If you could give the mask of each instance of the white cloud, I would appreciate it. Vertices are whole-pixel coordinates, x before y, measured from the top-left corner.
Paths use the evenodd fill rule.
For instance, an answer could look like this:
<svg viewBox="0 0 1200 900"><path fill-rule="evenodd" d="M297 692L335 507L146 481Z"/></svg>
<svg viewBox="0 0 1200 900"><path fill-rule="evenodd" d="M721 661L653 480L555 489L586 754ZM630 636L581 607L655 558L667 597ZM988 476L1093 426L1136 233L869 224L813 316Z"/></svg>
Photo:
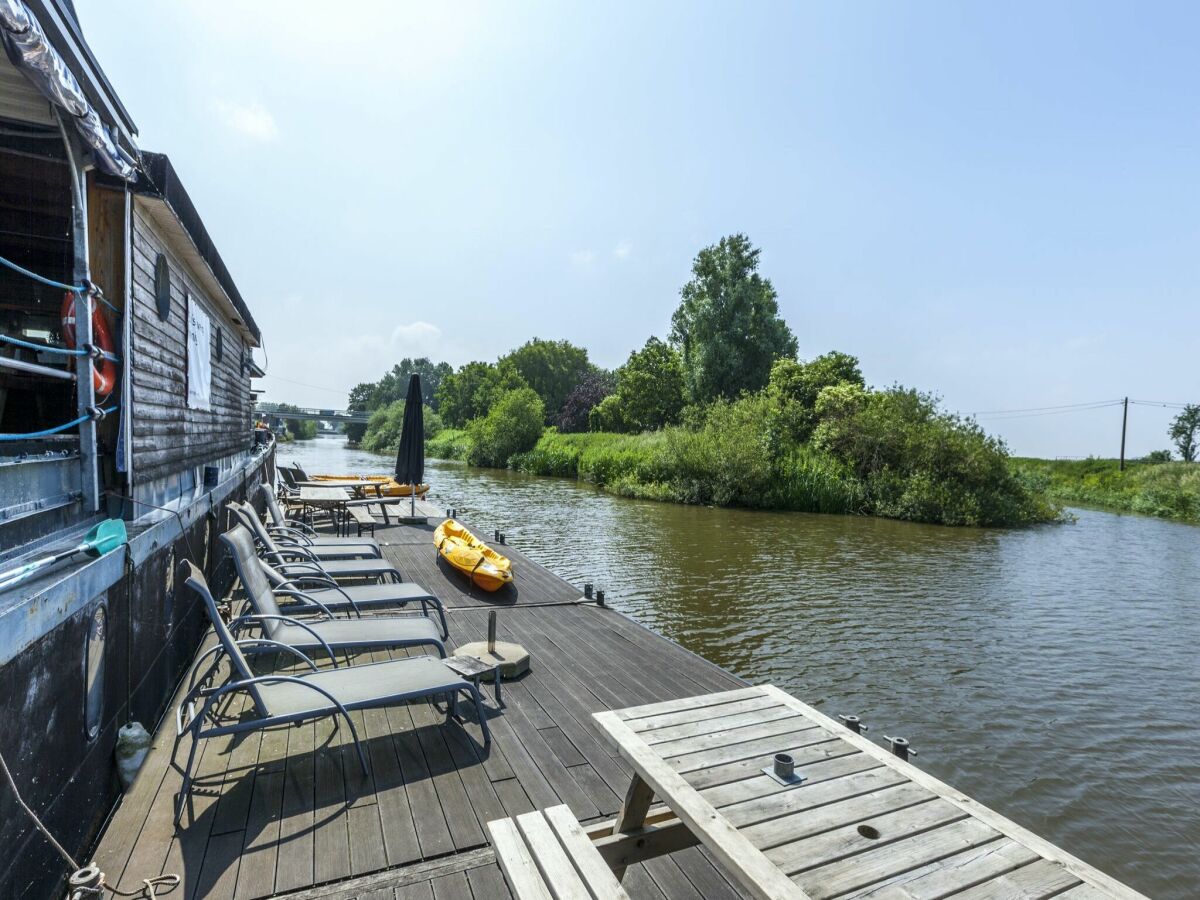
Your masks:
<svg viewBox="0 0 1200 900"><path fill-rule="evenodd" d="M215 107L217 112L231 130L250 138L264 142L274 140L278 135L278 128L272 113L257 101L241 102L223 100L216 102Z"/></svg>
<svg viewBox="0 0 1200 900"><path fill-rule="evenodd" d="M393 349L401 349L410 347L417 351L432 345L440 345L442 330L429 322L417 321L412 323L398 326L393 331L391 337L391 344ZM419 355L427 355L426 351Z"/></svg>
<svg viewBox="0 0 1200 900"><path fill-rule="evenodd" d="M616 245L613 251L613 256L619 260L624 260L629 258L633 251L633 243L628 239L622 239Z"/></svg>
<svg viewBox="0 0 1200 900"><path fill-rule="evenodd" d="M585 249L574 251L570 254L570 261L572 265L578 268L590 268L596 261L597 254L592 250Z"/></svg>

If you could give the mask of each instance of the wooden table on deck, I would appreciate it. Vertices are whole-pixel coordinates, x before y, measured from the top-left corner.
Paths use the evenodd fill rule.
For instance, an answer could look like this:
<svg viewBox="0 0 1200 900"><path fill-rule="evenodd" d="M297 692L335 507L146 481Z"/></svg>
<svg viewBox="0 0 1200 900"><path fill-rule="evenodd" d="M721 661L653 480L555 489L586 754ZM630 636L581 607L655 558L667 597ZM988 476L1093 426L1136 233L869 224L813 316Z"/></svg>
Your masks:
<svg viewBox="0 0 1200 900"><path fill-rule="evenodd" d="M307 487L317 488L326 487L334 487L348 489L357 497L362 498L366 497L368 488L373 490L376 497L382 497L382 491L386 482L366 479L327 479L319 481L301 481L296 483L298 488L302 490Z"/></svg>
<svg viewBox="0 0 1200 900"><path fill-rule="evenodd" d="M594 718L635 772L616 821L588 830L602 855L620 876L629 864L700 843L707 847L753 896L764 899L843 897L926 898L954 893L956 900L1053 897L1068 900L1143 897L1136 892L934 778L775 687L767 685L595 714ZM779 751L791 754L804 783L786 786L763 772ZM656 796L668 809L650 809Z"/></svg>
<svg viewBox="0 0 1200 900"><path fill-rule="evenodd" d="M340 532L345 515L345 506L351 496L346 488L338 486L333 487L327 486L314 487L310 486L299 487L298 502L303 506L330 510L335 526ZM339 516L334 514L339 511L343 514Z"/></svg>

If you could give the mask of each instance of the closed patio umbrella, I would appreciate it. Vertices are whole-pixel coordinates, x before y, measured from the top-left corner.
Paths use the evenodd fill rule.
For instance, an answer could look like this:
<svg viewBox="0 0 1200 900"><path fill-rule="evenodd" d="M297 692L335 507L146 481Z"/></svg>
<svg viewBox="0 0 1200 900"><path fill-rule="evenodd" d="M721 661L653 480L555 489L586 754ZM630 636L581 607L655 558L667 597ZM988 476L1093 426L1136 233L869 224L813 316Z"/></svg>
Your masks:
<svg viewBox="0 0 1200 900"><path fill-rule="evenodd" d="M417 488L423 479L424 463L423 401L420 376L414 373L410 377L406 398L402 430L397 454L396 469L396 480L401 484L411 485L411 511L415 516L415 499Z"/></svg>

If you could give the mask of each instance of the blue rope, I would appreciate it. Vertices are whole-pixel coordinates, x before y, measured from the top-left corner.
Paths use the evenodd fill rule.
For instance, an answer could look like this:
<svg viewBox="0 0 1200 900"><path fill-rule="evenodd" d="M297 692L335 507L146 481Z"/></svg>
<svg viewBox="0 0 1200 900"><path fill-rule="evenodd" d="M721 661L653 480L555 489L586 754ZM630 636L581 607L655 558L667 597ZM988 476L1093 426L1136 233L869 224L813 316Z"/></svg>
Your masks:
<svg viewBox="0 0 1200 900"><path fill-rule="evenodd" d="M50 279L24 268L12 261L0 255L0 264L1 264L42 284L47 286L77 293L87 293L87 285L70 285ZM98 299L116 314L120 315L120 311L101 294L96 294Z"/></svg>
<svg viewBox="0 0 1200 900"><path fill-rule="evenodd" d="M49 436L66 431L90 419L91 415L85 414L65 424L35 432L19 434L9 433L0 433L0 441L14 441L38 438ZM118 407L115 405L106 409L100 410L101 418L114 412Z"/></svg>
<svg viewBox="0 0 1200 900"><path fill-rule="evenodd" d="M88 351L81 349L74 349L74 350L52 346L36 344L8 336L0 334L0 341L20 347L33 350L70 356L84 356L88 355Z"/></svg>
<svg viewBox="0 0 1200 900"><path fill-rule="evenodd" d="M82 285L72 285L52 280L26 269L15 263L1 256L0 257L0 263L7 267L36 281L47 286L78 293L86 292L86 287Z"/></svg>

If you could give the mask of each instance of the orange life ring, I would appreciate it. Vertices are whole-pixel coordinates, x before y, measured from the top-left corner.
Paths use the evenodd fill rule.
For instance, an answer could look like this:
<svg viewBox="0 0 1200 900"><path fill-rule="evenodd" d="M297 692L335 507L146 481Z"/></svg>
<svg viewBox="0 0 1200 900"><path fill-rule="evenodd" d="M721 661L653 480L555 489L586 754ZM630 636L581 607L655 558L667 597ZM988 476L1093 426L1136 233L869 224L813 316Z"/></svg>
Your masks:
<svg viewBox="0 0 1200 900"><path fill-rule="evenodd" d="M95 393L100 396L105 396L111 393L116 383L116 366L108 359L101 357L94 360L93 371L93 384ZM93 345L108 354L114 354L112 337L105 316L97 303L92 310L92 333ZM76 345L75 312L75 293L66 292L61 309L61 323L64 341L69 349L74 349Z"/></svg>

